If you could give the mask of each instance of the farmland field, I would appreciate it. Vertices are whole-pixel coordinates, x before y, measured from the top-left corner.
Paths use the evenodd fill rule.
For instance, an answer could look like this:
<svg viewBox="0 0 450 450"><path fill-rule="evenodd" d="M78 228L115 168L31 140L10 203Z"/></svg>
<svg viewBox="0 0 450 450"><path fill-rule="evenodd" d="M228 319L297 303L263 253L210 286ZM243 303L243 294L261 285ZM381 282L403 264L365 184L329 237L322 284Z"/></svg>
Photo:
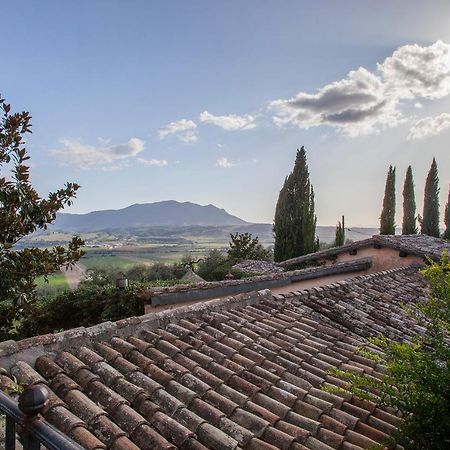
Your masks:
<svg viewBox="0 0 450 450"><path fill-rule="evenodd" d="M60 272L57 272L57 273L48 277L48 284L45 280L44 277L40 277L36 279L36 283L38 287L38 288L44 286L52 286L64 288L68 288L68 285L64 275Z"/></svg>
<svg viewBox="0 0 450 450"><path fill-rule="evenodd" d="M230 233L241 232L249 232L258 237L261 243L267 247L273 245L272 224L254 224L243 227L209 227L197 226L132 228L80 233L80 237L85 241L85 254L80 261L79 266L80 270L96 268L112 269L118 272L127 270L136 265L150 265L156 263L172 264L181 261L184 255L189 254L197 259L207 254L210 250L215 249L226 252L230 238ZM54 230L49 230L34 235L22 244L45 248L55 245L66 245L72 235ZM62 273L50 278L50 284L44 284L43 279L38 281L40 289L67 288L67 284ZM356 228L347 231L347 237L354 240L369 237L377 231L373 229ZM322 242L332 242L335 235L335 227L317 227L317 233Z"/></svg>
<svg viewBox="0 0 450 450"><path fill-rule="evenodd" d="M117 256L116 254L111 254L109 251L108 253L91 255L89 253L80 260L80 262L86 269L97 268L111 269L112 268L120 270L123 269L128 269L137 263L121 256Z"/></svg>

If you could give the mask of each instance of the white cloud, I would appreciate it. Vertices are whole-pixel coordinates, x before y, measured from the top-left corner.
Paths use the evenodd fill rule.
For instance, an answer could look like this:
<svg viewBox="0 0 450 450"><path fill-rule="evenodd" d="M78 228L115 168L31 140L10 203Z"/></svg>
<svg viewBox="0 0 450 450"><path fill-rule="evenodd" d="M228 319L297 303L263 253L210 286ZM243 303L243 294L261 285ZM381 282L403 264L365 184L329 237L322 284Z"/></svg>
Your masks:
<svg viewBox="0 0 450 450"><path fill-rule="evenodd" d="M159 136L161 140L171 135L176 135L182 142L189 143L193 143L197 141L197 132L196 130L197 126L195 122L191 120L185 119L180 119L182 120L172 122L167 125L163 128L159 130Z"/></svg>
<svg viewBox="0 0 450 450"><path fill-rule="evenodd" d="M403 101L419 98L436 99L450 94L450 45L437 40L437 42L427 47L412 45L402 46L382 63L378 65L378 73L373 73L364 68L352 71L344 78L324 86L315 93L300 92L292 98L272 101L269 105L269 109L273 114L273 120L278 126L292 125L305 129L321 125L327 125L335 128L344 134L351 136L373 133L388 127L394 127L404 121L402 109Z"/></svg>
<svg viewBox="0 0 450 450"><path fill-rule="evenodd" d="M180 134L178 137L182 142L187 143L193 143L197 142L198 138L197 133L196 131L187 131L187 132Z"/></svg>
<svg viewBox="0 0 450 450"><path fill-rule="evenodd" d="M450 128L450 113L443 113L439 115L434 117L426 117L419 120L411 127L408 139L422 139L429 136L437 135L446 129Z"/></svg>
<svg viewBox="0 0 450 450"><path fill-rule="evenodd" d="M139 158L137 159L138 163L139 163L146 166L157 166L161 167L169 165L168 164L167 160L150 159L150 160L142 158Z"/></svg>
<svg viewBox="0 0 450 450"><path fill-rule="evenodd" d="M230 161L225 157L222 157L216 161L216 167L220 167L226 169L231 167L235 165L235 164Z"/></svg>
<svg viewBox="0 0 450 450"><path fill-rule="evenodd" d="M419 102L416 102L414 105L415 108L417 109L421 109L423 108L423 104Z"/></svg>
<svg viewBox="0 0 450 450"><path fill-rule="evenodd" d="M100 145L85 145L80 140L74 139L64 138L60 140L62 147L58 149L51 150L50 153L57 157L64 165L74 165L84 169L89 169L98 166L102 166L102 170L115 170L117 167L117 162L136 157L140 153L144 150L145 142L138 138L131 138L126 144L112 145L106 140L100 140Z"/></svg>
<svg viewBox="0 0 450 450"><path fill-rule="evenodd" d="M205 123L212 124L217 126L226 130L247 130L252 129L256 127L255 121L255 117L251 115L239 115L233 114L218 116L213 115L207 111L205 111L200 114L200 122Z"/></svg>
<svg viewBox="0 0 450 450"><path fill-rule="evenodd" d="M433 99L441 98L450 94L450 45L438 40L430 46L422 47L416 44L402 46L395 51L391 57L386 58L382 64L378 64L378 68L382 75L388 91L393 92L400 98L410 98L419 97Z"/></svg>

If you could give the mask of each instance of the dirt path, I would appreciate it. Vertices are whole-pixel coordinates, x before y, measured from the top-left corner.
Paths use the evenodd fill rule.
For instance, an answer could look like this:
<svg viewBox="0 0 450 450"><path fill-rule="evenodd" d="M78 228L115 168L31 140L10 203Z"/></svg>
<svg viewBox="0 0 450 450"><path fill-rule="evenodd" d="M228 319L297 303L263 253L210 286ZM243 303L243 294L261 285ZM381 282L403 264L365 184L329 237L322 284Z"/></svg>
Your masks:
<svg viewBox="0 0 450 450"><path fill-rule="evenodd" d="M75 289L78 285L83 277L86 271L86 268L82 264L78 262L71 268L64 268L60 271L65 275L65 277L70 289Z"/></svg>

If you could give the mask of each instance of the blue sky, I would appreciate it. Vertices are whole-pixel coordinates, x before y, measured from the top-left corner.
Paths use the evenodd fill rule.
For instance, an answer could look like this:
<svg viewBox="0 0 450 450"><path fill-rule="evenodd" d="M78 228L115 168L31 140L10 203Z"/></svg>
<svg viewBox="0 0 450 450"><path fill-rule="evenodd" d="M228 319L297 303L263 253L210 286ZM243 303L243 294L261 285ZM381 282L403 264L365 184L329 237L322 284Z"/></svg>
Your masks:
<svg viewBox="0 0 450 450"><path fill-rule="evenodd" d="M66 181L77 181L83 186L70 212L81 212L170 199L216 205L247 220L271 223L279 190L294 161L296 148L305 145L316 196L318 224L334 225L343 213L349 225L377 226L388 164L397 165L398 225L401 221L401 188L408 163L413 166L419 210L425 177L434 155L440 171L442 206L446 201L450 172L450 7L449 1L280 1L256 0L79 1L0 2L2 14L2 63L0 71L0 93L17 109L31 111L34 133L27 138L32 162L32 178L42 195L61 186Z"/></svg>

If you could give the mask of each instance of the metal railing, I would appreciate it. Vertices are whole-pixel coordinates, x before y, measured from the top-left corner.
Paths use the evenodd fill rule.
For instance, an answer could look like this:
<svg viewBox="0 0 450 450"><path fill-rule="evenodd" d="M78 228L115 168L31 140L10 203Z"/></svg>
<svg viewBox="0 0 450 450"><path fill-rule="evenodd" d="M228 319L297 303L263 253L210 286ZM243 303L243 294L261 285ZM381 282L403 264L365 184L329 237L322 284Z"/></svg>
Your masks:
<svg viewBox="0 0 450 450"><path fill-rule="evenodd" d="M40 415L48 402L49 396L47 389L43 386L39 385L33 385L26 388L20 395L17 402L6 394L0 391L0 411L6 415L5 432L5 450L15 450L18 436L24 450L39 450L43 448L50 450L83 450L83 448L43 419Z"/></svg>

